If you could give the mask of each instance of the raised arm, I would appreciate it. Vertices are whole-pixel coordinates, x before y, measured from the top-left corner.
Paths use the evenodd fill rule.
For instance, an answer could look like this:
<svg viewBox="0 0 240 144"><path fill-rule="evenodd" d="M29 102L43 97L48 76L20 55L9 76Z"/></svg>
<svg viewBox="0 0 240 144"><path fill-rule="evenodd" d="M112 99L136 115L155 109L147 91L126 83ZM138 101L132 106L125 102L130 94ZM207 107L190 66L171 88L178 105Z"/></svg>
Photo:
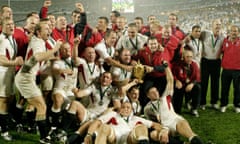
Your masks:
<svg viewBox="0 0 240 144"><path fill-rule="evenodd" d="M74 43L72 57L73 58L75 65L77 63L78 55L78 46L80 42L80 39L77 37L74 38Z"/></svg>
<svg viewBox="0 0 240 144"><path fill-rule="evenodd" d="M75 25L74 28L74 35L75 37L80 35L83 31L85 26L86 26L87 22L87 16L84 10L84 8L82 4L80 3L76 3L75 6L80 12L81 17L80 22Z"/></svg>
<svg viewBox="0 0 240 144"><path fill-rule="evenodd" d="M166 69L165 67L166 78L167 82L166 89L169 91L173 91L174 87L174 79L170 68L168 66Z"/></svg>
<svg viewBox="0 0 240 144"><path fill-rule="evenodd" d="M128 83L120 88L120 97L121 97L125 96L128 90L133 86L137 85L139 82L139 80L137 79L132 80L130 83Z"/></svg>
<svg viewBox="0 0 240 144"><path fill-rule="evenodd" d="M40 10L40 11L39 15L41 19L43 18L47 18L48 12L48 7L51 6L52 2L51 4L51 0L45 0L43 6Z"/></svg>

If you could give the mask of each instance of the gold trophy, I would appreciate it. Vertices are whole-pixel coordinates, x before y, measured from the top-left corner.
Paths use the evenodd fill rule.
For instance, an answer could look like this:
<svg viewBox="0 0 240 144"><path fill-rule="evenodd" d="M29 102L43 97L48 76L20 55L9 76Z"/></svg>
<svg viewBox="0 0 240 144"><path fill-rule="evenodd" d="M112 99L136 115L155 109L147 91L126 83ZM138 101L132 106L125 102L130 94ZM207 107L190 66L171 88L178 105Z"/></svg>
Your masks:
<svg viewBox="0 0 240 144"><path fill-rule="evenodd" d="M143 80L142 80L145 74L145 69L144 65L143 65L138 61L136 65L134 66L133 71L133 77L139 80L139 83L143 83Z"/></svg>

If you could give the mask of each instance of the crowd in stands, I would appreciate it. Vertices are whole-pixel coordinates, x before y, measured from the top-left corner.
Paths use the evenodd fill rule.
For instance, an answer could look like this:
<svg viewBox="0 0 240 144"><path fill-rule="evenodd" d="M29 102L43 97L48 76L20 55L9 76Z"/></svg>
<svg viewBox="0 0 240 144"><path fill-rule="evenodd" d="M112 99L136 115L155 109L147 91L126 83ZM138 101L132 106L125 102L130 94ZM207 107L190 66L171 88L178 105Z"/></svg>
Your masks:
<svg viewBox="0 0 240 144"><path fill-rule="evenodd" d="M201 138L194 132L186 119L180 115L185 106L192 116L198 118L200 108L204 111L209 105L206 100L209 81L211 80L210 92L210 108L223 113L228 109L230 85L233 81L234 94L233 107L235 112L240 114L240 44L238 18L239 2L233 0L214 7L202 7L198 9L183 10L177 14L173 13L168 14L168 19L163 25L155 15L149 15L145 26L141 15L130 20L117 11L112 11L109 17L103 16L97 17L97 26L91 26L84 5L77 1L69 19L64 15L56 16L48 12L53 4L51 0L44 0L43 5L39 13L31 12L26 17L24 26L15 26L12 8L6 5L1 6L0 14L0 118L1 138L8 142L14 140L9 132L9 127L13 122L18 132L26 131L30 133L40 132L39 143L45 144L56 143L60 141L69 144L82 143L89 144L93 143L97 144L114 143L142 144L157 143L180 144L188 143L193 144L204 144ZM210 5L217 5L211 1L204 1ZM232 8L225 12L226 6ZM66 21L71 18L71 22Z"/></svg>

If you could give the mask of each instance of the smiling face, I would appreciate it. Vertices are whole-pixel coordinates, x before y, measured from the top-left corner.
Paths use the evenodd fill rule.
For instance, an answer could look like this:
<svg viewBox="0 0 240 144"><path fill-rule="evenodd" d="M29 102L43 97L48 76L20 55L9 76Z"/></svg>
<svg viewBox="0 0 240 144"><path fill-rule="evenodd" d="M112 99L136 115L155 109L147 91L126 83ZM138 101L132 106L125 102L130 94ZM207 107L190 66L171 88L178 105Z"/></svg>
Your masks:
<svg viewBox="0 0 240 144"><path fill-rule="evenodd" d="M6 34L8 36L13 35L14 31L14 24L13 20L9 18L5 18L4 20L3 18L2 25L2 32Z"/></svg>
<svg viewBox="0 0 240 144"><path fill-rule="evenodd" d="M170 26L169 25L165 25L162 30L162 37L167 39L170 38L172 31Z"/></svg>
<svg viewBox="0 0 240 144"><path fill-rule="evenodd" d="M39 18L38 20L35 16L30 16L28 19L27 17L26 24L25 28L30 32L34 32L34 30L36 26L39 22Z"/></svg>
<svg viewBox="0 0 240 144"><path fill-rule="evenodd" d="M132 111L132 107L131 103L127 102L123 102L125 103L122 103L120 110L119 114L120 112L120 116L121 114L123 117L127 117L131 115Z"/></svg>
<svg viewBox="0 0 240 144"><path fill-rule="evenodd" d="M118 27L118 29L123 30L124 29L127 22L126 18L122 16L120 16L119 18L118 16L116 23Z"/></svg>
<svg viewBox="0 0 240 144"><path fill-rule="evenodd" d="M98 20L97 25L97 29L100 31L106 31L107 29L108 23L108 19L105 17L100 17Z"/></svg>
<svg viewBox="0 0 240 144"><path fill-rule="evenodd" d="M191 35L194 36L192 37L196 39L200 38L201 32L201 28L199 27L197 27L193 29Z"/></svg>
<svg viewBox="0 0 240 144"><path fill-rule="evenodd" d="M37 25L36 26L35 30L37 34L37 38L38 37L44 40L44 41L48 40L48 39L50 35L50 29L48 24L46 23L41 23Z"/></svg>
<svg viewBox="0 0 240 144"><path fill-rule="evenodd" d="M132 103L133 102L137 102L139 97L139 89L135 87L136 88L132 88L128 93L128 96Z"/></svg>
<svg viewBox="0 0 240 144"><path fill-rule="evenodd" d="M84 54L84 58L89 62L94 62L96 57L96 53L94 48L90 47L87 47L85 50Z"/></svg>
<svg viewBox="0 0 240 144"><path fill-rule="evenodd" d="M125 64L129 64L131 61L131 54L129 50L127 49L123 49L121 53L120 54L120 61Z"/></svg>
<svg viewBox="0 0 240 144"><path fill-rule="evenodd" d="M56 28L60 30L65 30L67 25L67 21L65 17L63 16L59 16L56 21Z"/></svg>
<svg viewBox="0 0 240 144"><path fill-rule="evenodd" d="M117 35L116 32L112 31L110 31L106 33L105 36L105 41L107 45L111 47L115 45L117 39Z"/></svg>
<svg viewBox="0 0 240 144"><path fill-rule="evenodd" d="M136 26L131 26L130 28L129 26L127 32L128 30L128 34L129 38L134 38L137 34L138 31Z"/></svg>
<svg viewBox="0 0 240 144"><path fill-rule="evenodd" d="M214 35L219 35L221 28L221 20L219 19L215 19L217 20L214 20L212 24L212 28Z"/></svg>
<svg viewBox="0 0 240 144"><path fill-rule="evenodd" d="M235 25L232 25L230 29L230 37L233 41L234 40L238 37L239 32L239 28Z"/></svg>
<svg viewBox="0 0 240 144"><path fill-rule="evenodd" d="M112 76L110 72L106 72L102 74L100 81L101 81L101 85L104 86L109 86L112 82Z"/></svg>
<svg viewBox="0 0 240 144"><path fill-rule="evenodd" d="M158 50L158 42L156 38L152 39L149 39L147 44L152 53Z"/></svg>
<svg viewBox="0 0 240 144"><path fill-rule="evenodd" d="M63 43L60 48L59 50L60 54L63 59L67 58L71 56L71 47L69 43Z"/></svg>

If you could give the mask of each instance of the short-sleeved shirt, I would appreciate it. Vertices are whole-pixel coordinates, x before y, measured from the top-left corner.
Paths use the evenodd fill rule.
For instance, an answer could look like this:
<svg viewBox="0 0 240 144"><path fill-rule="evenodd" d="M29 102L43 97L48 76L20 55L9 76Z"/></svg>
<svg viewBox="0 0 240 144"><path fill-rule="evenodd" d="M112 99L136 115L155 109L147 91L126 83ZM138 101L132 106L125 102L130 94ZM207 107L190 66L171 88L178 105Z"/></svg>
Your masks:
<svg viewBox="0 0 240 144"><path fill-rule="evenodd" d="M43 67L44 63L44 62L37 62L34 56L35 55L38 53L46 52L45 41L35 36L33 36L28 46L27 53L25 58L25 62L23 66L22 66L20 70L17 74L15 78L15 83L18 89L22 95L26 98L30 98L38 96L42 96L42 92L41 91L37 85L35 81L36 81L36 75L39 74L42 65Z"/></svg>
<svg viewBox="0 0 240 144"><path fill-rule="evenodd" d="M31 75L36 76L40 71L41 66L45 65L44 64L44 62L37 62L35 59L34 55L38 53L45 52L46 52L45 42L44 40L39 38L35 36L33 36L28 46L27 53L25 58L25 62L20 71L26 73L33 74Z"/></svg>

